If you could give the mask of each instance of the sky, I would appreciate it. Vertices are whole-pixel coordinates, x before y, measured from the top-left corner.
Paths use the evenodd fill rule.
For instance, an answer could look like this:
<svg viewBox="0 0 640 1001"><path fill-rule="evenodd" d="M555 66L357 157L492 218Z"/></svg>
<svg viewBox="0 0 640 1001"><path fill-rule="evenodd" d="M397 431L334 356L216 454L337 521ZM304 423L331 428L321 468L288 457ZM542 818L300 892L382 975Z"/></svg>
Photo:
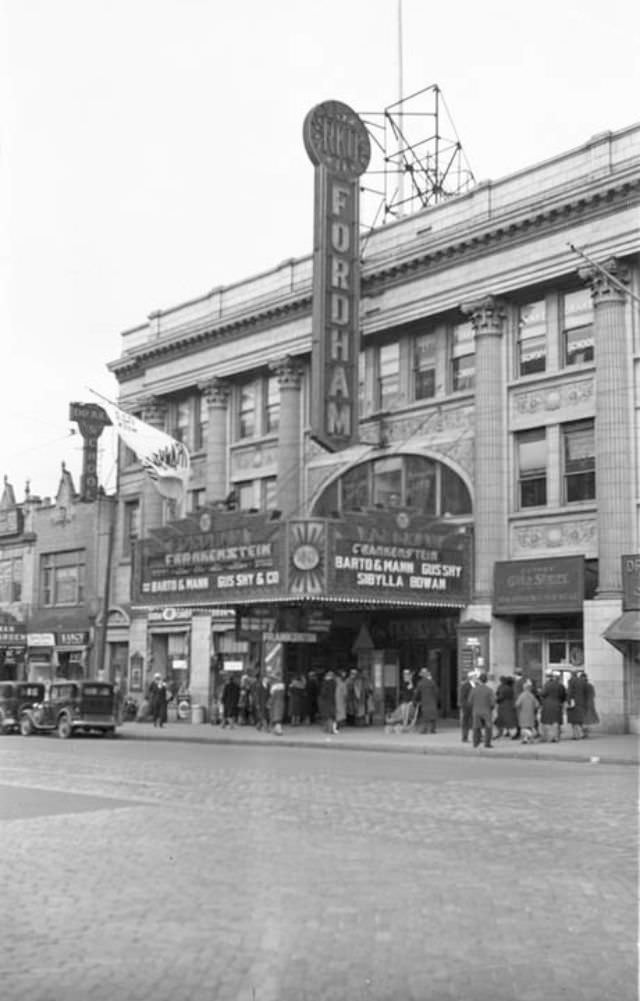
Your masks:
<svg viewBox="0 0 640 1001"><path fill-rule="evenodd" d="M146 322L147 315L312 252L314 171L301 141L304 116L315 105L330 98L342 101L360 113L382 110L404 96L438 85L476 180L496 179L585 143L593 135L640 122L640 5L634 0L539 0L534 4L492 0L436 4L421 0L59 0L0 0L0 325L2 350L0 400L0 468L22 500L27 479L33 494L55 496L64 461L79 488L82 442L68 418L70 401L94 401L90 388L114 400L119 389L106 364L120 356L122 331ZM100 479L108 491L115 490L115 446L111 432L101 438Z"/></svg>

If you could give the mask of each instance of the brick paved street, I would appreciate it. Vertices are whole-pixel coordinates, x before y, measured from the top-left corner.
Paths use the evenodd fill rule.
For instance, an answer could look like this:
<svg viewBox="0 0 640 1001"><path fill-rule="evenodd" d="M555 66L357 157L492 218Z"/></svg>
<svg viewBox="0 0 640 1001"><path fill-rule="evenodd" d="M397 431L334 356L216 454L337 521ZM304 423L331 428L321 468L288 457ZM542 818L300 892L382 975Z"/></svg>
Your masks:
<svg viewBox="0 0 640 1001"><path fill-rule="evenodd" d="M3 924L0 975L3 1001L184 1001L575 1001L636 1001L637 992L637 775L635 767L531 760L338 752L330 754L312 748L227 746L158 741L3 737L0 741L0 825L2 849Z"/></svg>

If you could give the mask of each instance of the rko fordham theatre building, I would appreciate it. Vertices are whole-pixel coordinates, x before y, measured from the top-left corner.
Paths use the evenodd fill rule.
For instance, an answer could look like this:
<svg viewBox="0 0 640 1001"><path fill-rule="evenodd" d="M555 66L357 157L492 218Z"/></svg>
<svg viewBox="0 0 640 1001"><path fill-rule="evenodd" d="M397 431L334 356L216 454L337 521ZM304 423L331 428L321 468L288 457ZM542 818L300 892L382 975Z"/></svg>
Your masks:
<svg viewBox="0 0 640 1001"><path fill-rule="evenodd" d="M209 705L223 671L255 671L269 663L289 681L294 673L360 667L374 686L378 718L395 700L402 668L429 666L440 688L442 715L455 715L462 670L482 665L494 679L518 666L539 681L547 669L584 668L595 685L602 727L613 730L637 729L640 696L640 602L623 604L623 575L638 552L638 463L640 323L640 125L597 136L579 148L373 230L361 257L358 182L370 161L369 136L359 117L344 104L330 101L313 108L304 124L304 142L315 171L314 254L151 315L145 324L122 333L122 355L109 366L119 382L120 406L186 443L192 456L186 515L179 519L125 447L120 451L119 514L107 627L111 666L122 665L131 690L140 692L154 670L172 677L199 705Z"/></svg>

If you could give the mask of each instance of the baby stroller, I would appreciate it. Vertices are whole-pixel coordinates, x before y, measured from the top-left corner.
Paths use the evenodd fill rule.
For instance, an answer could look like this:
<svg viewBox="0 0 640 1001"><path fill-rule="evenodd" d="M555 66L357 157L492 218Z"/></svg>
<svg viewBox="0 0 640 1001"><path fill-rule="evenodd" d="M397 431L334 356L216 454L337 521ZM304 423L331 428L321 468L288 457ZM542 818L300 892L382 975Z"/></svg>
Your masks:
<svg viewBox="0 0 640 1001"><path fill-rule="evenodd" d="M419 713L419 706L412 702L399 705L392 712L387 715L385 722L385 733L411 732L415 727Z"/></svg>

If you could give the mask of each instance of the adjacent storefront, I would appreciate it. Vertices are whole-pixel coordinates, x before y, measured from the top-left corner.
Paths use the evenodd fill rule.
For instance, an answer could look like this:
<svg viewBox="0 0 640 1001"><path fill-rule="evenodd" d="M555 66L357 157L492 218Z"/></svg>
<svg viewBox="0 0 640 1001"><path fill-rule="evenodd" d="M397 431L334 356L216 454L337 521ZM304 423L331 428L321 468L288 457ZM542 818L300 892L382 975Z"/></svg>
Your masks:
<svg viewBox="0 0 640 1001"><path fill-rule="evenodd" d="M531 560L496 562L494 574L494 615L513 618L516 629L516 666L522 668L526 674L540 683L546 670L558 671L567 680L571 671L584 665L583 602L593 589L590 571L582 555Z"/></svg>

